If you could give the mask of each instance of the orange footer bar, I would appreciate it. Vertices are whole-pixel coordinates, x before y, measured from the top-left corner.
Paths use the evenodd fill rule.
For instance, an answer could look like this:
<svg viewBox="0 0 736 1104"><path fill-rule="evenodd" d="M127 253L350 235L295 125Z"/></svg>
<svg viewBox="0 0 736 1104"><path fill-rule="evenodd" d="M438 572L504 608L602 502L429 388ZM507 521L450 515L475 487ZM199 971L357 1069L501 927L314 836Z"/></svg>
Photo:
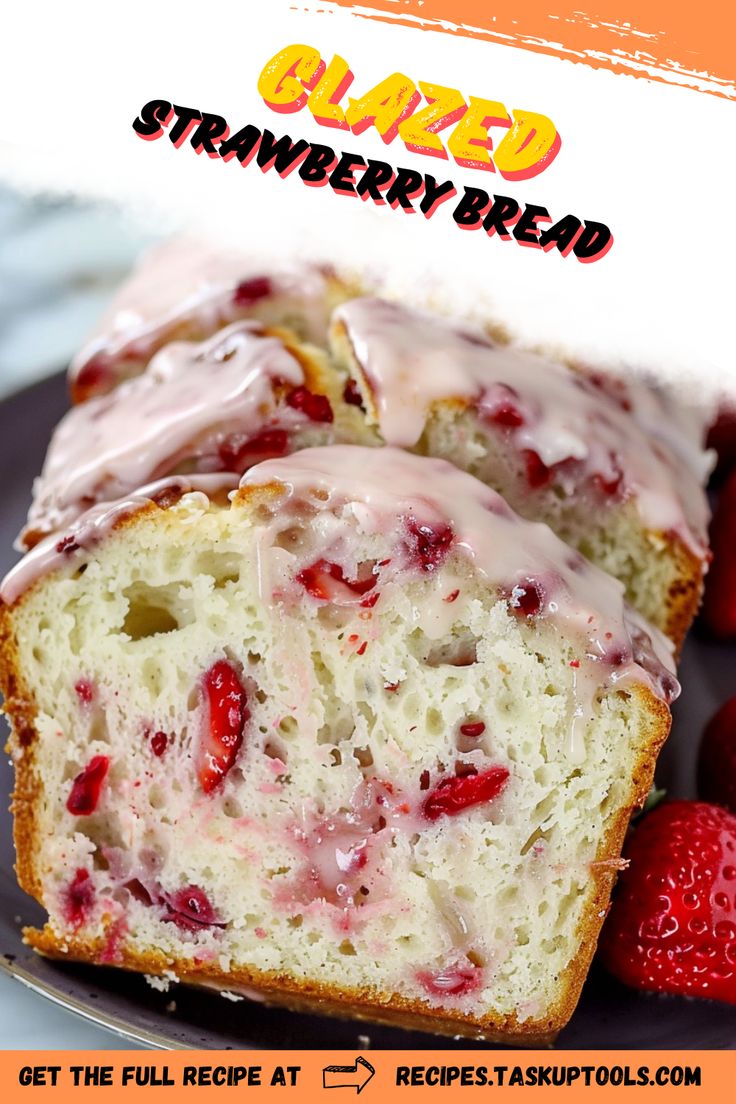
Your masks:
<svg viewBox="0 0 736 1104"><path fill-rule="evenodd" d="M556 1089L564 1101L651 1099L706 1101L721 1104L736 1099L736 1052L670 1051L645 1052L477 1051L367 1051L359 1053L340 1051L253 1051L125 1052L0 1051L0 1082L3 1104L45 1096L62 1104L66 1100L75 1104L86 1097L114 1102L132 1099L132 1093L179 1100L244 1095L266 1100L339 1103L357 1098L378 1104L417 1099L431 1093L434 1099L476 1098L513 1099Z"/></svg>

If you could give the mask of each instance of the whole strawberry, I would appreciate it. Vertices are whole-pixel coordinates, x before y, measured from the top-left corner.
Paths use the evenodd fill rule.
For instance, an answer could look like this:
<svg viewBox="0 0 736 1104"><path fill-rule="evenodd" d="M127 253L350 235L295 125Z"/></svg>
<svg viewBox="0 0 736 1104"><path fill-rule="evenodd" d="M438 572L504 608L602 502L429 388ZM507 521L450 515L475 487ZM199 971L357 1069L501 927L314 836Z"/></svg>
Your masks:
<svg viewBox="0 0 736 1104"><path fill-rule="evenodd" d="M716 999L736 1005L736 817L724 809L706 803L682 801L661 804L634 829L626 852L631 865L622 874L611 911L602 933L600 951L605 966L621 981L637 989Z"/></svg>
<svg viewBox="0 0 736 1104"><path fill-rule="evenodd" d="M698 793L703 799L724 806L736 815L736 696L725 703L713 717L705 729L700 748L698 768Z"/></svg>
<svg viewBox="0 0 736 1104"><path fill-rule="evenodd" d="M736 639L736 471L730 475L721 492L711 526L710 532L713 560L707 575L703 608L704 621L711 634L720 639Z"/></svg>

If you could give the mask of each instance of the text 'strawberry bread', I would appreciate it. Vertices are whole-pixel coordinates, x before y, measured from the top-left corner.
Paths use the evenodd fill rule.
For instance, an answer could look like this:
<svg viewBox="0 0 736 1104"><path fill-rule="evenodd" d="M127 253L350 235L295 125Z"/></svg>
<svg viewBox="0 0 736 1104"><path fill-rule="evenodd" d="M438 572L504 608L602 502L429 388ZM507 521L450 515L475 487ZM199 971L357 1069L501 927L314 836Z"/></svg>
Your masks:
<svg viewBox="0 0 736 1104"><path fill-rule="evenodd" d="M144 372L110 392L73 407L55 429L41 476L35 481L33 501L19 547L27 549L48 533L60 531L93 504L131 494L145 484L171 474L229 471L239 474L257 462L305 447L331 443L342 435L354 439L363 431L363 419L355 407L342 400L343 383L316 347L296 344L287 331L263 328L258 322L246 321L231 324L202 343L174 342L163 347L153 358Z"/></svg>
<svg viewBox="0 0 736 1104"><path fill-rule="evenodd" d="M625 605L622 586L561 542L546 526L521 520L494 491L447 463L398 450L331 445L259 464L228 497L228 476L181 476L78 519L70 532L39 544L5 580L2 590L3 675L17 781L14 802L19 879L50 914L44 931L27 931L28 942L48 955L176 976L294 1006L512 1042L539 1043L554 1034L571 1015L595 945L631 811L646 795L677 687L668 642Z"/></svg>
<svg viewBox="0 0 736 1104"><path fill-rule="evenodd" d="M156 351L168 342L184 340L201 341L235 320L255 319L267 325L285 326L305 340L323 344L332 307L356 290L324 266L306 265L296 268L268 271L256 268L252 259L235 252L217 251L205 243L189 238L178 238L151 249L119 292L95 334L73 360L68 378L75 403L108 391L124 380L140 373Z"/></svg>
<svg viewBox="0 0 736 1104"><path fill-rule="evenodd" d="M672 401L645 385L613 380L495 342L478 327L415 311L383 299L359 298L343 303L334 313L330 339L335 356L354 382L352 400L363 405L368 422L383 443L446 458L500 492L521 516L543 521L594 562L624 582L629 601L680 646L699 604L708 560L707 537L708 506L703 487L710 460L697 437L697 426L685 426Z"/></svg>

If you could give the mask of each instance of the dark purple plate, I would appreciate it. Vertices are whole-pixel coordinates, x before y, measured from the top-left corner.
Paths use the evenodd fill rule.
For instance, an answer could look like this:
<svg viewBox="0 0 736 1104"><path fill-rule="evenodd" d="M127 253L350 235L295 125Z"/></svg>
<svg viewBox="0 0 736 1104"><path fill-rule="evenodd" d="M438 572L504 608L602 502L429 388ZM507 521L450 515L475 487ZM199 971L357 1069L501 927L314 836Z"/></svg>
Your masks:
<svg viewBox="0 0 736 1104"><path fill-rule="evenodd" d="M273 1048L388 1049L488 1048L482 1045L369 1024L296 1014L246 1001L233 1004L213 993L177 984L166 994L153 991L142 977L115 970L55 963L39 957L21 943L20 927L42 923L42 910L18 888L14 880L10 814L3 811L0 832L0 968L46 998L132 1042L158 1048L265 1049ZM676 998L643 995L627 990L594 966L572 1020L559 1038L557 1047L587 1049L736 1049L736 1007ZM0 403L0 470L3 474L3 504L0 516L0 572L13 562L12 542L25 516L33 477L39 472L50 431L67 406L64 379L58 375ZM693 797L694 766L701 729L719 704L734 692L735 650L712 646L691 635L682 661L683 696L677 704L674 730L658 765L657 782L674 796ZM0 791L8 795L12 787L11 769L5 761L0 768Z"/></svg>

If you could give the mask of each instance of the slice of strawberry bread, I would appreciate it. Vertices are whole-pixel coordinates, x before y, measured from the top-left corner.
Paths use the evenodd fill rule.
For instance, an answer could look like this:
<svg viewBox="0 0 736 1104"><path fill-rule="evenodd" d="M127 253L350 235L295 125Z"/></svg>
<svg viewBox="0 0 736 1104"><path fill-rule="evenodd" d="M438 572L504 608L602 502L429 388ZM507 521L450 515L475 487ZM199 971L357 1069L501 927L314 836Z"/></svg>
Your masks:
<svg viewBox="0 0 736 1104"><path fill-rule="evenodd" d="M520 519L494 491L447 463L398 450L332 446L258 464L243 477L183 475L80 517L69 531L37 544L1 586L2 685L13 730L10 747L16 771L14 806L19 879L49 912L46 928L25 933L30 944L49 956L166 974L292 1006L516 1043L543 1043L565 1023L574 1008L601 926L630 813L647 793L677 687L668 642L625 605L622 586L561 542L547 527Z"/></svg>
<svg viewBox="0 0 736 1104"><path fill-rule="evenodd" d="M684 413L669 396L637 380L617 380L495 342L481 328L376 298L356 298L336 308L330 340L337 363L350 376L346 396L364 409L368 424L380 442L446 458L500 492L520 515L549 524L560 537L624 583L629 601L680 646L698 608L709 557L707 540L708 504L703 487L712 458L703 448L704 424Z"/></svg>
<svg viewBox="0 0 736 1104"><path fill-rule="evenodd" d="M312 264L263 270L241 252L222 250L194 238L180 237L151 248L115 298L97 330L73 360L69 372L70 389L75 403L107 392L121 382L140 373L157 350L171 341L201 341L235 320L254 319L268 325L284 325L306 340L323 344L332 307L357 289L325 267Z"/></svg>
<svg viewBox="0 0 736 1104"><path fill-rule="evenodd" d="M180 341L165 345L153 358L143 373L105 394L73 407L55 429L40 477L35 481L33 502L18 546L27 549L48 533L62 530L93 504L129 495L145 484L171 474L228 471L240 474L257 462L306 447L331 443L340 436L355 439L365 432L361 413L342 398L343 382L317 347L299 344L289 332L248 321L232 323L201 343Z"/></svg>

